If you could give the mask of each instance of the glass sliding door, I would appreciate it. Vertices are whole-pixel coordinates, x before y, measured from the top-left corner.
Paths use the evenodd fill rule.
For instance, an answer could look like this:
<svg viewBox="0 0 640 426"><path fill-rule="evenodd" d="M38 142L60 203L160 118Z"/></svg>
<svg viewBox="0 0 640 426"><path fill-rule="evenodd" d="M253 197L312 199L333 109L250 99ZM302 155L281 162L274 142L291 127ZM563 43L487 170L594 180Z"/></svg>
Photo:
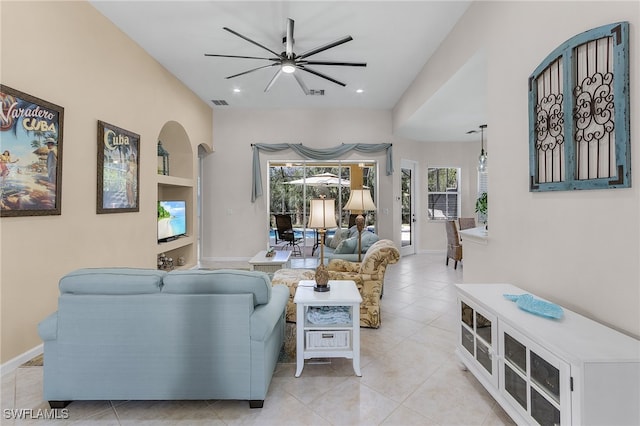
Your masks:
<svg viewBox="0 0 640 426"><path fill-rule="evenodd" d="M281 214L290 216L295 237L301 247L302 257L317 256L318 237L315 230L306 228L308 221L308 212L310 200L324 195L326 198L335 199L336 221L342 229L348 228L350 212L343 210L353 185L358 185L370 188L372 192L372 196L375 200L375 188L377 163L373 162L362 162L358 163L339 161L320 162L316 161L269 161L269 223L271 224L269 245L278 249L287 249L285 245L279 240L274 215ZM366 224L368 229L375 233L375 212L366 212ZM327 237L332 236L335 230L328 230ZM352 174L357 176L357 181L351 182ZM362 179L363 183L358 182Z"/></svg>

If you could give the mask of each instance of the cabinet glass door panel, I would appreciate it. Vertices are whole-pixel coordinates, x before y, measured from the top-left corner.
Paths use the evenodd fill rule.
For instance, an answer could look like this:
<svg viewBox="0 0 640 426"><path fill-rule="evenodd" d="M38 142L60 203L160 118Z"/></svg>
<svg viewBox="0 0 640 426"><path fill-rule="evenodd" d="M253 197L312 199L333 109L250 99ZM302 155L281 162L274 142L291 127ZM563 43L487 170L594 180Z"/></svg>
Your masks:
<svg viewBox="0 0 640 426"><path fill-rule="evenodd" d="M461 342L463 347L472 355L474 354L474 337L472 333L464 326L461 326Z"/></svg>
<svg viewBox="0 0 640 426"><path fill-rule="evenodd" d="M561 421L560 418L560 411L550 402L541 395L535 388L531 387L531 415L539 424L544 426L549 425L559 425Z"/></svg>
<svg viewBox="0 0 640 426"><path fill-rule="evenodd" d="M492 343L492 325L491 321L476 311L476 331L477 335L486 341L490 346Z"/></svg>
<svg viewBox="0 0 640 426"><path fill-rule="evenodd" d="M492 361L492 357L490 352L490 348L485 345L481 342L477 340L476 351L476 358L479 363L491 374L493 370Z"/></svg>
<svg viewBox="0 0 640 426"><path fill-rule="evenodd" d="M504 364L504 383L505 389L508 393L512 397L519 403L524 410L527 410L527 386L526 381L509 366L510 365Z"/></svg>
<svg viewBox="0 0 640 426"><path fill-rule="evenodd" d="M531 379L557 402L559 402L560 394L560 374L559 370L550 364L534 352L530 351L531 375Z"/></svg>
<svg viewBox="0 0 640 426"><path fill-rule="evenodd" d="M498 344L497 323L495 316L486 311L481 307L476 305L470 300L463 300L458 297L459 332L456 352L463 358L463 362L475 373L481 374L497 387L499 379L498 372L498 359L496 348Z"/></svg>
<svg viewBox="0 0 640 426"><path fill-rule="evenodd" d="M507 333L504 333L504 346L505 358L512 363L515 367L519 368L522 373L526 375L526 347Z"/></svg>
<svg viewBox="0 0 640 426"><path fill-rule="evenodd" d="M461 301L461 321L464 323L472 329L473 329L474 325L473 324L473 312L474 314L473 308L472 308L464 302Z"/></svg>

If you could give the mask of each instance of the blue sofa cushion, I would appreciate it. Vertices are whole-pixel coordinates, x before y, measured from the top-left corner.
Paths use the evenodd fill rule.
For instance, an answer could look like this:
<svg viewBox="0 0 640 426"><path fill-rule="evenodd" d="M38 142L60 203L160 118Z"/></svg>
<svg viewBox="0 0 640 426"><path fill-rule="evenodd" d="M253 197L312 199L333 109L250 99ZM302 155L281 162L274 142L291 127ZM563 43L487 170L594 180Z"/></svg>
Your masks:
<svg viewBox="0 0 640 426"><path fill-rule="evenodd" d="M335 249L334 254L357 254L358 244L358 235L357 230L354 235L341 241L339 245ZM361 247L361 252L366 253L369 248L373 244L379 240L379 236L369 231L365 230L362 232Z"/></svg>
<svg viewBox="0 0 640 426"><path fill-rule="evenodd" d="M369 231L363 231L362 235L361 244L361 251L362 253L366 253L367 251L371 246L372 245L379 240L379 236Z"/></svg>
<svg viewBox="0 0 640 426"><path fill-rule="evenodd" d="M351 237L341 241L336 248L333 254L351 254L356 253L357 249L358 241L357 237Z"/></svg>
<svg viewBox="0 0 640 426"><path fill-rule="evenodd" d="M326 246L332 248L332 249L336 249L340 242L349 237L349 230L347 229L336 228L335 232L333 237L327 238L326 242Z"/></svg>
<svg viewBox="0 0 640 426"><path fill-rule="evenodd" d="M259 271L223 270L201 270L173 271L167 274L164 280L163 293L182 294L227 294L250 293L254 295L254 306L268 303L271 298L272 285L267 274Z"/></svg>
<svg viewBox="0 0 640 426"><path fill-rule="evenodd" d="M103 295L144 294L159 293L161 289L166 272L153 269L119 268L83 268L69 273L62 277L59 282L60 293Z"/></svg>

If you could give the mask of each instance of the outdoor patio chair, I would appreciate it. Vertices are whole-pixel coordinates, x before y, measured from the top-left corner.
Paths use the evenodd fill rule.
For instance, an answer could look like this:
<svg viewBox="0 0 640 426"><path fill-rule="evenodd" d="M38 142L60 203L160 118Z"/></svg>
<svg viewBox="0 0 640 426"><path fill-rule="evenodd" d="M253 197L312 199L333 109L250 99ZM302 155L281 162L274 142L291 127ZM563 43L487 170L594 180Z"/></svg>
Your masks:
<svg viewBox="0 0 640 426"><path fill-rule="evenodd" d="M281 214L276 214L274 215L276 222L276 241L281 240L286 242L285 247L291 250L293 255L297 255L302 256L302 252L299 243L303 240L300 238L296 238L293 230L291 217L289 215Z"/></svg>

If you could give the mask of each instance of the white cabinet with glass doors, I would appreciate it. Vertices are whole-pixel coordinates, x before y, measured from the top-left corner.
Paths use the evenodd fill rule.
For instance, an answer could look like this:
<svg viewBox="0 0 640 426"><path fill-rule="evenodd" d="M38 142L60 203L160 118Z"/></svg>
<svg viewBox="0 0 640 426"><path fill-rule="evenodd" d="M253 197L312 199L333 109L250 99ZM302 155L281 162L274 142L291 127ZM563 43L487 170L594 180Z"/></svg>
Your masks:
<svg viewBox="0 0 640 426"><path fill-rule="evenodd" d="M517 424L565 425L639 425L640 418L640 341L566 309L561 319L552 319L526 312L503 296L507 294L527 294L524 290L509 284L457 284L457 297L459 321L456 352L463 363Z"/></svg>

